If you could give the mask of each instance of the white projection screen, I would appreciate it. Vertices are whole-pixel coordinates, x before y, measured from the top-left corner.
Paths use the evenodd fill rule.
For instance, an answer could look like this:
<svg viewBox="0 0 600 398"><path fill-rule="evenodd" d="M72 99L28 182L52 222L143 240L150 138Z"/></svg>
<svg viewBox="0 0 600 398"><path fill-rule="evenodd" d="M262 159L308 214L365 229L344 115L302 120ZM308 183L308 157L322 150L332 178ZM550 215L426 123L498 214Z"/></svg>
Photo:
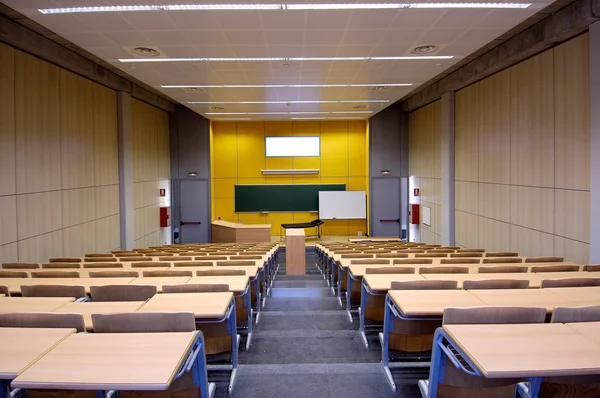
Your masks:
<svg viewBox="0 0 600 398"><path fill-rule="evenodd" d="M366 219L366 191L319 191L319 219Z"/></svg>
<svg viewBox="0 0 600 398"><path fill-rule="evenodd" d="M316 136L298 136L294 137L265 137L265 152L267 157L316 157L320 156L320 137Z"/></svg>

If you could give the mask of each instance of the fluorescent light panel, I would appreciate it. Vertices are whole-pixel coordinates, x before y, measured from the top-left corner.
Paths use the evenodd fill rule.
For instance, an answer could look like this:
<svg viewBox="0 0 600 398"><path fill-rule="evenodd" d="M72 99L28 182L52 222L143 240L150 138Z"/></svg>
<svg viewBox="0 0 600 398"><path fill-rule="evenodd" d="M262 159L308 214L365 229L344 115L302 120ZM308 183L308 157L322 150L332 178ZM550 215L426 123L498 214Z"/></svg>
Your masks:
<svg viewBox="0 0 600 398"><path fill-rule="evenodd" d="M211 105L214 104L308 104L331 103L387 103L391 100L321 100L315 100L313 101L309 100L304 101L191 101L187 104L207 104Z"/></svg>
<svg viewBox="0 0 600 398"><path fill-rule="evenodd" d="M161 85L160 88L175 88L179 89L188 88L309 88L332 87L408 87L412 86L412 83L391 83L387 84L305 84L307 85L299 84L294 84L286 85L282 84L276 85Z"/></svg>
<svg viewBox="0 0 600 398"><path fill-rule="evenodd" d="M134 5L100 6L57 8L38 9L39 13L48 14L81 13L116 12L157 11L200 11L223 10L351 10L374 9L400 9L423 8L436 8L440 9L449 8L482 9L505 9L514 8L519 9L528 8L532 3L503 3L498 3L366 3L344 4L196 4L162 5Z"/></svg>
<svg viewBox="0 0 600 398"><path fill-rule="evenodd" d="M384 56L380 57L292 57L288 58L282 57L248 57L238 58L234 57L230 58L128 58L118 59L119 62L126 63L168 62L263 62L278 61L282 62L305 61L377 61L400 60L438 60L453 59L455 56Z"/></svg>

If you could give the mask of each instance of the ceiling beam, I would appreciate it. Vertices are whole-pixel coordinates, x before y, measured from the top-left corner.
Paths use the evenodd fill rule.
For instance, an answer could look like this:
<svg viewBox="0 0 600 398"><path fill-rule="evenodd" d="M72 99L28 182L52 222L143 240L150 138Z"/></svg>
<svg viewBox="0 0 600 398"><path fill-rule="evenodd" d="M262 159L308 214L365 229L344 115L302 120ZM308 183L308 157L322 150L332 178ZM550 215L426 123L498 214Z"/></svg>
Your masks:
<svg viewBox="0 0 600 398"><path fill-rule="evenodd" d="M102 66L91 60L22 25L11 20L0 13L0 41L56 65L117 91L123 91L129 93L135 98L168 112L175 112L175 103L164 98Z"/></svg>
<svg viewBox="0 0 600 398"><path fill-rule="evenodd" d="M442 94L459 90L482 79L509 67L586 31L589 25L600 19L600 0L576 0L544 19L500 44L458 69L419 91L402 102L403 111L410 112L441 98Z"/></svg>

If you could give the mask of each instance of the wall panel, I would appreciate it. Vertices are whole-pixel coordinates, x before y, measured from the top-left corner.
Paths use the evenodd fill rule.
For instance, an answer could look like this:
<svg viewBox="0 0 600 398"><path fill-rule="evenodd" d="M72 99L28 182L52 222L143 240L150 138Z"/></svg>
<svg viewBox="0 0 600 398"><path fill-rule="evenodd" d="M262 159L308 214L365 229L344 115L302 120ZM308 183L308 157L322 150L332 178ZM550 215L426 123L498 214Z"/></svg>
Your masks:
<svg viewBox="0 0 600 398"><path fill-rule="evenodd" d="M57 257L61 257L63 254L63 233L61 229L53 232L18 241L18 261L25 262L32 262L45 261L50 258Z"/></svg>
<svg viewBox="0 0 600 398"><path fill-rule="evenodd" d="M17 221L18 239L20 240L62 229L62 199L62 191L52 191L48 192L20 195L17 197Z"/></svg>
<svg viewBox="0 0 600 398"><path fill-rule="evenodd" d="M83 253L92 253L96 252L96 222L93 221L66 228L62 230L63 234L62 240L63 242L63 256L71 257L72 256L79 256Z"/></svg>
<svg viewBox="0 0 600 398"><path fill-rule="evenodd" d="M95 186L112 185L119 185L118 152L117 110L117 99L116 92L94 83L93 87L94 109L93 128L94 134L93 138L94 146L94 162Z"/></svg>
<svg viewBox="0 0 600 398"><path fill-rule="evenodd" d="M555 235L576 240L587 243L590 242L589 234L590 228L590 191L578 191L554 189L555 201Z"/></svg>
<svg viewBox="0 0 600 398"><path fill-rule="evenodd" d="M14 69L15 63L14 59L15 53L12 48L0 43L0 65L2 65L2 73L0 73L0 182L0 195L8 195L16 193L16 163L15 140L15 78Z"/></svg>
<svg viewBox="0 0 600 398"><path fill-rule="evenodd" d="M0 246L15 242L17 241L17 209L16 198L15 194L10 196L0 196Z"/></svg>
<svg viewBox="0 0 600 398"><path fill-rule="evenodd" d="M90 188L72 189L62 191L62 227L65 228L91 221L97 218L95 213L95 188Z"/></svg>
<svg viewBox="0 0 600 398"><path fill-rule="evenodd" d="M479 163L478 144L479 118L477 117L479 106L479 88L478 83L456 92L455 101L455 180L460 181L478 181L478 168Z"/></svg>

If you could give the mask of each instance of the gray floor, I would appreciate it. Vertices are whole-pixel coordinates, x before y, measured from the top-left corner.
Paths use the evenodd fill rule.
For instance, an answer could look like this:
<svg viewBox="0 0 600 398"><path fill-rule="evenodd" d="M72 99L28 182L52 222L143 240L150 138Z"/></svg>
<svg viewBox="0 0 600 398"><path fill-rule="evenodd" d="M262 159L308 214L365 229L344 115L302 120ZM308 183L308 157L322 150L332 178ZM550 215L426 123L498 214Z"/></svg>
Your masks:
<svg viewBox="0 0 600 398"><path fill-rule="evenodd" d="M294 398L299 397L322 398L355 398L420 397L416 382L427 375L421 370L394 374L398 392L393 393L386 382L380 363L381 357L379 342L375 336L368 338L371 342L369 349L365 348L359 337L357 321L351 323L316 267L316 255L307 254L307 276L285 276L285 255L280 255L280 268L254 333L250 351L240 351L240 363L237 382L231 398ZM209 374L209 380L217 382L216 397L227 397L227 375L213 375Z"/></svg>

